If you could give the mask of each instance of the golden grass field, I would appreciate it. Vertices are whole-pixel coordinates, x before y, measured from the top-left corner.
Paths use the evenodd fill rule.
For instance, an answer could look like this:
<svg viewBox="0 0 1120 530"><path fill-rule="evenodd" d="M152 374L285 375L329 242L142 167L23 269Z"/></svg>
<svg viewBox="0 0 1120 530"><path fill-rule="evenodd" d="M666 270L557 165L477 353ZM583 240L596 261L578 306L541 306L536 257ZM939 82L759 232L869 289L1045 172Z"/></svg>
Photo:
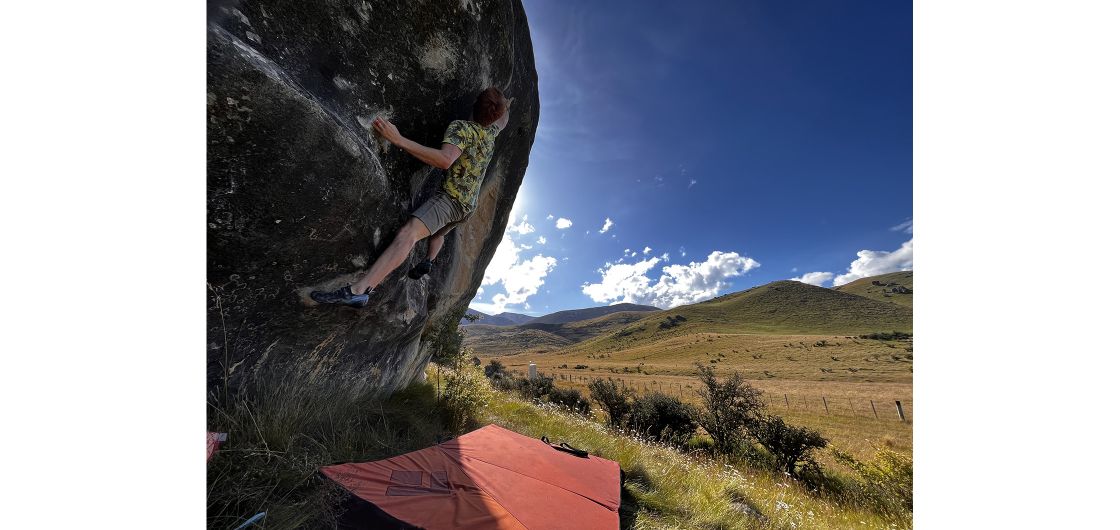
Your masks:
<svg viewBox="0 0 1120 530"><path fill-rule="evenodd" d="M494 357L515 372L526 374L530 362L535 362L539 373L556 378L557 385L577 388L586 395L588 383L596 378L616 378L640 393L660 391L694 403L698 383L695 376L697 361L726 375L736 370L746 374L752 385L763 391L772 411L795 423L820 430L836 447L860 457L870 457L880 445L908 454L912 452L913 391L912 386L912 341L881 341L832 335L776 335L699 333L680 336L622 351L598 354L569 349L547 354L530 353L493 357L479 355L484 364ZM901 401L906 422L899 420L894 401Z"/></svg>

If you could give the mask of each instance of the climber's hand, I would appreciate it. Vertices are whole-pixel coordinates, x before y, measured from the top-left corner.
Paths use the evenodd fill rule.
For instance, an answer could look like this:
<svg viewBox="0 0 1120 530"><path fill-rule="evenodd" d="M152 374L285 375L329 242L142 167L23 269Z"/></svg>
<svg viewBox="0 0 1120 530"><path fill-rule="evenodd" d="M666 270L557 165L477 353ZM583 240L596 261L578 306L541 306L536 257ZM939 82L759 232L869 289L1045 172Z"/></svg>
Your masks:
<svg viewBox="0 0 1120 530"><path fill-rule="evenodd" d="M397 145L402 138L396 126L387 120L380 117L377 117L372 124L373 129L392 144Z"/></svg>

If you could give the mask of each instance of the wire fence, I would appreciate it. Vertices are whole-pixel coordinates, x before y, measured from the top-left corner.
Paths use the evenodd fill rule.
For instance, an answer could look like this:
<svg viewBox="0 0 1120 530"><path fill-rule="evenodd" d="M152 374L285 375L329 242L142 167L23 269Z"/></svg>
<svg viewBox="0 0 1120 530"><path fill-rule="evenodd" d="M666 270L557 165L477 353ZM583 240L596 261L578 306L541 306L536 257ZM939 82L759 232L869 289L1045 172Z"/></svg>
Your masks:
<svg viewBox="0 0 1120 530"><path fill-rule="evenodd" d="M763 392L763 401L771 410L822 414L832 416L849 416L866 417L881 421L910 422L913 417L912 402L908 399L885 399L881 397L873 397L846 395L812 394L800 392L793 393ZM639 395L655 392L677 397L684 401L691 401L698 398L699 384L645 378L620 377L613 374L608 376ZM549 377L560 383L569 383L576 386L586 386L594 380L608 377L561 373L547 373L538 370L538 375ZM520 377L528 377L527 371L514 369L510 372Z"/></svg>

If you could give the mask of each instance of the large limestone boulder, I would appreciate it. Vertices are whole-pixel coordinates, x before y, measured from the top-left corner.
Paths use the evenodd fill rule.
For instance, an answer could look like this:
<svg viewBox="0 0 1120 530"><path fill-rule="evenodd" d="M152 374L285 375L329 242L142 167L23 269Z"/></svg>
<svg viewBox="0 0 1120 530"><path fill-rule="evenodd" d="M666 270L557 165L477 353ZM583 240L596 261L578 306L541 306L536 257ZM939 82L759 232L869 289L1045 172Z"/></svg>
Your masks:
<svg viewBox="0 0 1120 530"><path fill-rule="evenodd" d="M215 395L242 390L256 383L304 388L320 386L355 395L391 392L422 376L430 354L422 340L426 330L461 313L478 288L486 266L497 247L527 165L539 112L533 53L524 9L517 0L471 0L412 2L367 0L271 1L213 1L208 5L207 168L208 386ZM408 279L404 272L424 256L420 244L403 267L387 279L368 309L307 307L306 291L312 287L332 287L349 281L383 250L414 208L436 189L443 176L367 132L373 115L389 117L407 137L437 147L450 120L470 118L471 106L479 90L497 85L515 101L508 126L498 139L475 214L451 234L431 276L418 281Z"/></svg>

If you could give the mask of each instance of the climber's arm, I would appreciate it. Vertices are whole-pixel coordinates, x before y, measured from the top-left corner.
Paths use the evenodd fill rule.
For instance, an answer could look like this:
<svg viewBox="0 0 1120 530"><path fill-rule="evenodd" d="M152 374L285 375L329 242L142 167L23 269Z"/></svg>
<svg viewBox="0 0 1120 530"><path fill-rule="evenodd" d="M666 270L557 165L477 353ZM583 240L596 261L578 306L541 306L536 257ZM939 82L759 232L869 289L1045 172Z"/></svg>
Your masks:
<svg viewBox="0 0 1120 530"><path fill-rule="evenodd" d="M508 123L509 117L509 110L513 102L513 98L505 99L505 110L502 116L495 122L498 126L499 130L504 130Z"/></svg>
<svg viewBox="0 0 1120 530"><path fill-rule="evenodd" d="M425 146L403 137L392 123L381 118L377 118L373 123L373 128L391 143L401 148L424 163L440 169L448 169L462 153L456 145L445 143L438 149Z"/></svg>

